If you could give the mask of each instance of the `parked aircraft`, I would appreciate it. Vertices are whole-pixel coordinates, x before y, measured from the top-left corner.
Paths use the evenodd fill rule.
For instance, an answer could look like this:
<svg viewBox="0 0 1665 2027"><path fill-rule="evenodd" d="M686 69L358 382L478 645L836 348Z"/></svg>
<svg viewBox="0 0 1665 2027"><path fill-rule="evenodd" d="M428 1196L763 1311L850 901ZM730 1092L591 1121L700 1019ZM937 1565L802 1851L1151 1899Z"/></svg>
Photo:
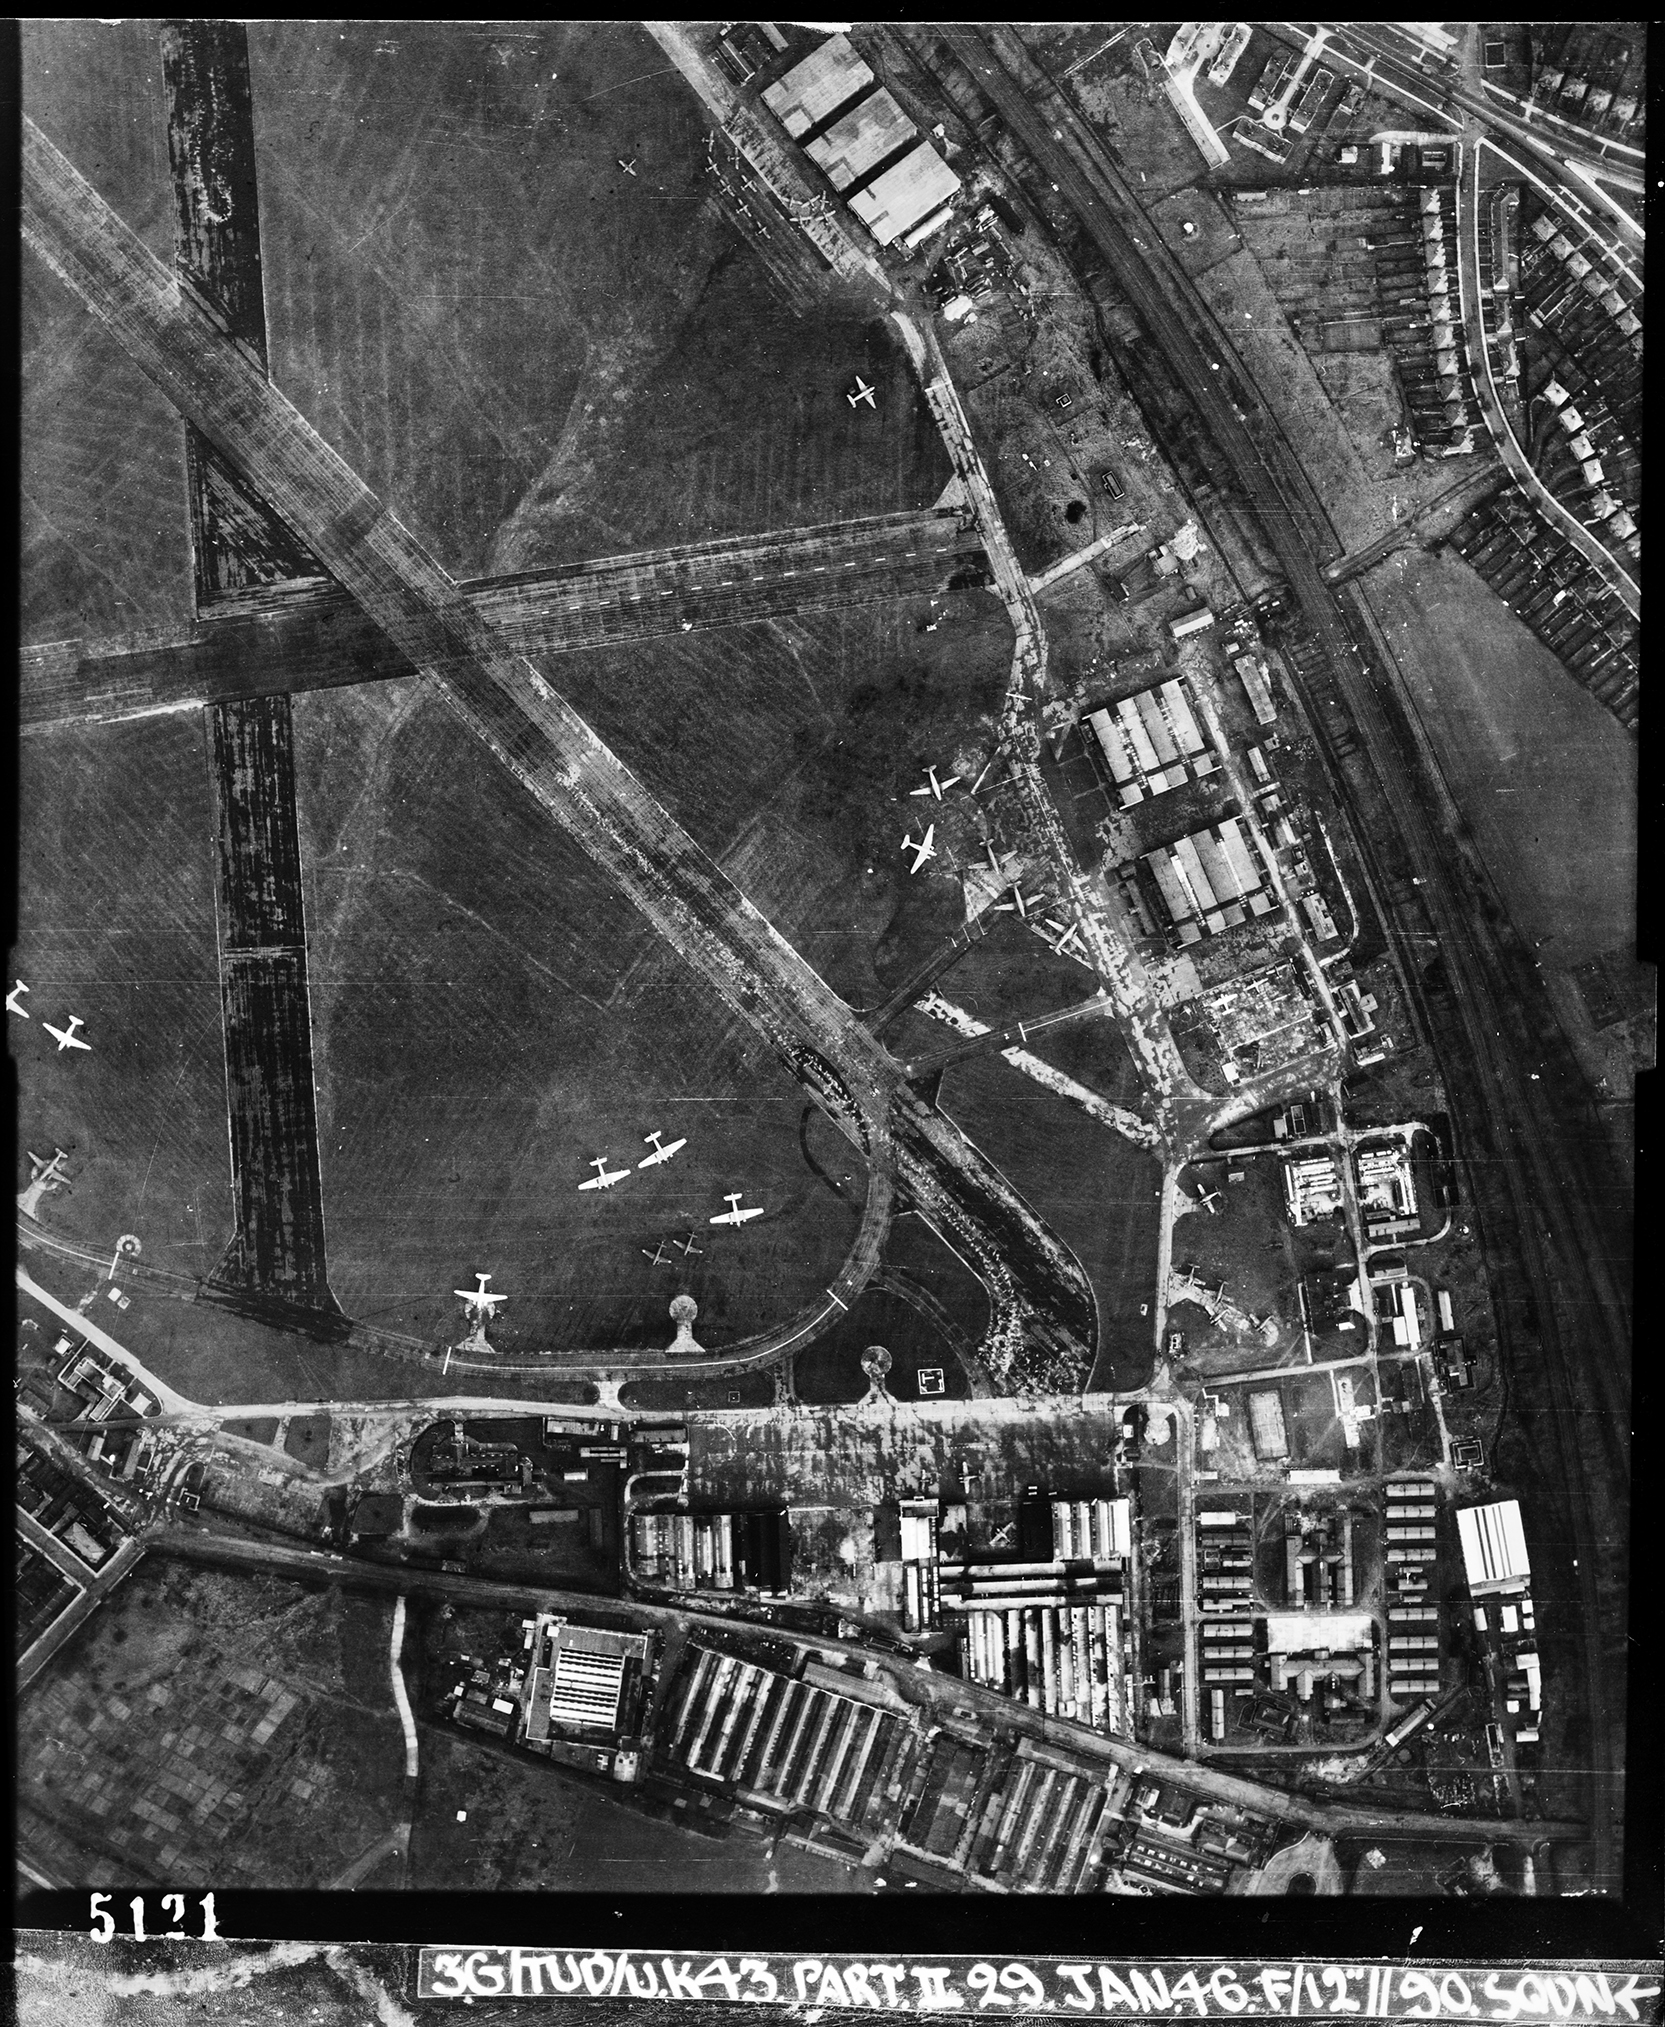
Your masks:
<svg viewBox="0 0 1665 2027"><path fill-rule="evenodd" d="M1046 904L1043 900L1032 900L1024 895L1019 884L1013 881L1008 890L1013 898L1008 902L998 902L994 904L997 912L1016 912L1023 921L1027 922L1032 911Z"/></svg>
<svg viewBox="0 0 1665 2027"><path fill-rule="evenodd" d="M868 385L858 373L854 390L848 393L846 397L852 409L863 403L876 411L876 388Z"/></svg>
<svg viewBox="0 0 1665 2027"><path fill-rule="evenodd" d="M631 158L628 162L621 158L616 158L618 166L628 175L635 177L636 173L635 163L637 158Z"/></svg>
<svg viewBox="0 0 1665 2027"><path fill-rule="evenodd" d="M916 855L909 869L910 876L917 873L926 862L937 856L934 844L934 824L926 828L923 839L916 841L911 834L905 836L900 848L905 851L913 851Z"/></svg>
<svg viewBox="0 0 1665 2027"><path fill-rule="evenodd" d="M75 1031L85 1024L80 1017L71 1016L66 1029L60 1029L49 1023L43 1023L45 1030L56 1038L60 1054L66 1049L76 1049L90 1051L90 1044L78 1038Z"/></svg>
<svg viewBox="0 0 1665 2027"><path fill-rule="evenodd" d="M1077 954L1085 955L1079 924L1070 923L1053 945L1055 952L1062 955L1071 954L1072 947Z"/></svg>
<svg viewBox="0 0 1665 2027"><path fill-rule="evenodd" d="M655 1150L637 1164L638 1169L668 1161L678 1151L687 1144L686 1138L680 1138L665 1146L661 1145L662 1133L656 1130L645 1137L644 1144L651 1144Z"/></svg>
<svg viewBox="0 0 1665 2027"><path fill-rule="evenodd" d="M910 792L913 797L931 797L938 801L942 801L945 791L958 784L961 778L957 776L951 777L944 781L939 781L934 766L928 766L926 770L928 777L928 784Z"/></svg>
<svg viewBox="0 0 1665 2027"><path fill-rule="evenodd" d="M7 996L6 1003L7 1012L27 1020L32 1017L18 1003L18 996L29 992L27 985L19 979Z"/></svg>
<svg viewBox="0 0 1665 2027"><path fill-rule="evenodd" d="M739 1207L743 1191L726 1195L725 1200L731 1207L728 1212L713 1216L708 1221L713 1224L732 1224L737 1226L763 1214L763 1207L754 1207L743 1210Z"/></svg>
<svg viewBox="0 0 1665 2027"><path fill-rule="evenodd" d="M685 1256L702 1254L703 1249L698 1248L694 1241L694 1234L691 1232L687 1240L673 1242Z"/></svg>
<svg viewBox="0 0 1665 2027"><path fill-rule="evenodd" d="M577 1185L581 1191L611 1188L627 1178L631 1171L624 1169L613 1171L608 1170L605 1157L593 1159L590 1165L597 1170L597 1175Z"/></svg>
<svg viewBox="0 0 1665 2027"><path fill-rule="evenodd" d="M662 1240L653 1252L649 1253L645 1248L640 1249L644 1257L649 1259L651 1264L655 1266L666 1264L671 1264L670 1256L666 1251Z"/></svg>
<svg viewBox="0 0 1665 2027"><path fill-rule="evenodd" d="M43 1197L60 1189L71 1192L72 1188L62 1171L62 1165L68 1157L60 1147L49 1162L30 1151L28 1157L31 1164L31 1179L27 1188L16 1197L20 1213L38 1222L38 1207Z"/></svg>
<svg viewBox="0 0 1665 2027"><path fill-rule="evenodd" d="M457 1289L452 1292L466 1304L472 1312L482 1312L488 1319L497 1305L507 1301L508 1297L503 1294L488 1293L486 1285L491 1278L491 1274L476 1272L478 1287L473 1292Z"/></svg>
<svg viewBox="0 0 1665 2027"><path fill-rule="evenodd" d="M1219 1214L1215 1208L1220 1199L1219 1191L1210 1192L1205 1189L1200 1191L1196 1201L1213 1215Z"/></svg>

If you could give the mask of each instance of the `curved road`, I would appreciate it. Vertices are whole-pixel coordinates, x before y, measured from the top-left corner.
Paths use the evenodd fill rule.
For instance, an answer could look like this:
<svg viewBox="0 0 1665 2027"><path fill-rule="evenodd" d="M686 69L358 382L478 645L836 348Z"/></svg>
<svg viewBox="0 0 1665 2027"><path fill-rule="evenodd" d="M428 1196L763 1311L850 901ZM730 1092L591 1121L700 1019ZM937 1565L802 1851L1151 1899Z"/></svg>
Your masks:
<svg viewBox="0 0 1665 2027"><path fill-rule="evenodd" d="M881 1163L888 1137L898 1179L924 1217L967 1258L990 1292L994 1317L984 1359L1003 1383L1085 1384L1095 1353L1095 1311L1080 1263L954 1126L920 1101L893 1058L530 663L513 652L426 552L230 339L194 292L178 283L36 126L25 120L22 214L25 238L173 403L254 488L525 788L776 1053L869 1162Z"/></svg>

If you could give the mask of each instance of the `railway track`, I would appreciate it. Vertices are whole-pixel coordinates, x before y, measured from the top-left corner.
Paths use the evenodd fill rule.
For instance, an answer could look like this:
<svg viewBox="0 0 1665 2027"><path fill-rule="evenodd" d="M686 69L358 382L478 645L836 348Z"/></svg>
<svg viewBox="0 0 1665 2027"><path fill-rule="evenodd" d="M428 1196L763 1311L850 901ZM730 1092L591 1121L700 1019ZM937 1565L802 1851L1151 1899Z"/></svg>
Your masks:
<svg viewBox="0 0 1665 2027"><path fill-rule="evenodd" d="M1629 1474L1623 1423L1615 1417L1603 1376L1624 1370L1630 1353L1627 1320L1603 1232L1579 1198L1578 1178L1565 1174L1565 1152L1525 1088L1515 1007L1497 989L1509 968L1453 869L1449 829L1422 800L1428 761L1413 732L1414 712L1394 691L1392 668L1373 674L1321 570L1322 550L1313 542L1315 503L1305 484L1285 491L1293 456L1286 445L1266 456L1267 428L1251 433L1222 382L1242 376L1242 368L1219 348L1211 317L1085 121L1049 81L1036 75L1020 85L981 32L951 27L944 37L987 99L1077 212L1149 331L1161 333L1167 357L1260 518L1395 820L1405 858L1416 869L1418 913L1453 972L1453 1018L1423 1019L1453 1071L1448 1081L1475 1094L1493 1120L1493 1139L1525 1159L1506 1160L1508 1202L1542 1332L1544 1363L1556 1401L1555 1436L1574 1534L1583 1632L1583 1685L1591 1732L1591 1837L1604 1881L1617 1879L1614 1737L1609 1715L1597 1560L1612 1530L1597 1523L1588 1471L1570 1429L1593 1419L1602 1425L1610 1477L1598 1479L1602 1497L1623 1501ZM1404 908L1387 918L1389 934L1405 944ZM1402 948L1403 970L1417 975Z"/></svg>

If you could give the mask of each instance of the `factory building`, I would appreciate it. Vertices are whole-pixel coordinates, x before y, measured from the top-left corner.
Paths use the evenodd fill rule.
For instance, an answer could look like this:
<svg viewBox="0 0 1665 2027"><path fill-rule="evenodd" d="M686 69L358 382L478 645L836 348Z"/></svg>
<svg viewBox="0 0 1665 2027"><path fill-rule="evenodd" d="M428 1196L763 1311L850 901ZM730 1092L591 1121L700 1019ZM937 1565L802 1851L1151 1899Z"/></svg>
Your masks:
<svg viewBox="0 0 1665 2027"><path fill-rule="evenodd" d="M546 1613L527 1623L527 1655L521 1689L521 1728L527 1744L541 1745L557 1734L616 1735L629 1728L643 1688L651 1644L650 1635L620 1633L597 1627L574 1625L558 1615Z"/></svg>
<svg viewBox="0 0 1665 2027"><path fill-rule="evenodd" d="M1273 723L1277 715L1277 709L1269 683L1267 664L1258 661L1250 654L1244 653L1235 658L1233 664L1258 723L1265 725Z"/></svg>
<svg viewBox="0 0 1665 2027"><path fill-rule="evenodd" d="M850 208L883 247L908 233L913 244L915 229L932 221L941 212L946 219L946 205L960 188L960 180L928 143L922 141L903 158L850 198Z"/></svg>
<svg viewBox="0 0 1665 2027"><path fill-rule="evenodd" d="M1054 1555L1059 1561L1118 1559L1132 1554L1131 1501L1126 1498L1069 1501L1055 1498L1051 1504Z"/></svg>
<svg viewBox="0 0 1665 2027"><path fill-rule="evenodd" d="M1169 631L1174 641L1178 643L1214 625L1215 615L1209 607L1204 606L1188 613L1174 617L1169 622Z"/></svg>
<svg viewBox="0 0 1665 2027"><path fill-rule="evenodd" d="M630 1525L631 1571L639 1580L673 1589L755 1590L774 1595L786 1593L790 1574L790 1537L785 1508L739 1513L636 1513Z"/></svg>
<svg viewBox="0 0 1665 2027"><path fill-rule="evenodd" d="M843 114L821 134L806 143L806 151L841 195L848 195L917 137L917 129L890 93L881 86Z"/></svg>
<svg viewBox="0 0 1665 2027"><path fill-rule="evenodd" d="M1271 912L1277 904L1251 840L1238 819L1230 816L1211 829L1199 831L1147 854L1139 861L1149 873L1178 940L1182 945Z"/></svg>
<svg viewBox="0 0 1665 2027"><path fill-rule="evenodd" d="M846 35L838 33L829 39L762 92L763 101L794 140L802 141L874 83L874 73L854 49Z"/></svg>
<svg viewBox="0 0 1665 2027"><path fill-rule="evenodd" d="M1456 1518L1469 1590L1474 1597L1524 1592L1529 1585L1530 1569L1518 1500L1511 1499L1482 1506L1458 1510Z"/></svg>
<svg viewBox="0 0 1665 2027"><path fill-rule="evenodd" d="M1250 1392L1248 1397L1251 1443L1256 1457L1262 1461L1277 1461L1289 1457L1289 1447L1282 1394L1274 1389Z"/></svg>
<svg viewBox="0 0 1665 2027"><path fill-rule="evenodd" d="M1335 1216L1342 1210L1344 1199L1342 1180L1334 1156L1325 1153L1283 1163L1283 1177L1287 1211L1291 1225L1300 1227L1321 1219Z"/></svg>
<svg viewBox="0 0 1665 2027"><path fill-rule="evenodd" d="M1372 1243L1381 1243L1419 1231L1416 1187L1408 1150L1402 1141L1383 1147L1359 1147L1354 1155L1360 1205Z"/></svg>
<svg viewBox="0 0 1665 2027"><path fill-rule="evenodd" d="M1189 778L1202 778L1215 770L1216 760L1197 724L1182 682L1175 678L1088 714L1086 723L1115 784L1121 806L1126 807L1180 785Z"/></svg>

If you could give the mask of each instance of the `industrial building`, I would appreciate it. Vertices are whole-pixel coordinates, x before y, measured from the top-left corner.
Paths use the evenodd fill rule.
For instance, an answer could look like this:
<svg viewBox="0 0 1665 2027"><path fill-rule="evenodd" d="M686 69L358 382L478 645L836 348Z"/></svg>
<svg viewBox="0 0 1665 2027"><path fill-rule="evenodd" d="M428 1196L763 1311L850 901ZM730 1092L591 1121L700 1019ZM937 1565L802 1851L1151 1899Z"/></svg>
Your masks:
<svg viewBox="0 0 1665 2027"><path fill-rule="evenodd" d="M1355 1152L1355 1168L1360 1206L1372 1243L1382 1243L1397 1237L1414 1234L1421 1228L1417 1214L1417 1193L1409 1153L1402 1140L1388 1146L1360 1147Z"/></svg>
<svg viewBox="0 0 1665 2027"><path fill-rule="evenodd" d="M1248 653L1236 656L1233 664L1258 723L1265 725L1273 723L1277 715L1277 709L1269 683L1267 665Z"/></svg>
<svg viewBox="0 0 1665 2027"><path fill-rule="evenodd" d="M1289 1448L1282 1393L1274 1389L1250 1392L1248 1399L1251 1441L1255 1456L1262 1461L1277 1461L1289 1457Z"/></svg>
<svg viewBox="0 0 1665 2027"><path fill-rule="evenodd" d="M1227 817L1211 829L1199 831L1144 855L1139 863L1148 870L1179 943L1186 944L1271 912L1277 904L1253 844L1237 818Z"/></svg>
<svg viewBox="0 0 1665 2027"><path fill-rule="evenodd" d="M637 1513L631 1518L631 1572L641 1581L674 1589L755 1590L774 1595L785 1594L791 1573L790 1535L785 1508L736 1513Z"/></svg>
<svg viewBox="0 0 1665 2027"><path fill-rule="evenodd" d="M522 1728L526 1743L537 1744L564 1733L617 1735L630 1729L642 1694L651 1647L651 1636L572 1624L559 1615L545 1613L528 1624L529 1639L522 1694Z"/></svg>
<svg viewBox="0 0 1665 2027"><path fill-rule="evenodd" d="M1287 1603L1297 1611L1347 1611L1353 1605L1355 1580L1351 1511L1310 1513L1293 1508L1285 1513L1285 1582Z"/></svg>
<svg viewBox="0 0 1665 2027"><path fill-rule="evenodd" d="M823 125L874 82L874 73L851 45L846 35L837 33L763 91L763 101L793 139L800 141Z"/></svg>
<svg viewBox="0 0 1665 2027"><path fill-rule="evenodd" d="M1476 1597L1524 1592L1529 1585L1530 1569L1518 1500L1511 1499L1457 1511L1459 1537L1470 1594Z"/></svg>
<svg viewBox="0 0 1665 2027"><path fill-rule="evenodd" d="M806 143L806 151L842 196L857 187L917 136L917 129L887 89L880 87L842 115L821 134Z"/></svg>
<svg viewBox="0 0 1665 2027"><path fill-rule="evenodd" d="M1169 631L1174 641L1178 643L1215 624L1215 615L1209 607L1204 606L1169 620Z"/></svg>
<svg viewBox="0 0 1665 2027"><path fill-rule="evenodd" d="M1182 681L1173 679L1088 713L1085 722L1114 782L1121 805L1128 808L1145 798L1179 786L1189 778L1202 778L1216 770L1216 759L1197 723Z"/></svg>
<svg viewBox="0 0 1665 2027"><path fill-rule="evenodd" d="M883 247L908 233L911 244L920 227L941 217L946 223L946 207L960 188L960 179L927 142L921 141L912 151L850 198L850 208Z"/></svg>
<svg viewBox="0 0 1665 2027"><path fill-rule="evenodd" d="M1319 1219L1334 1217L1342 1211L1344 1200L1343 1183L1334 1155L1320 1154L1287 1161L1282 1166L1287 1211L1291 1225L1301 1227Z"/></svg>

